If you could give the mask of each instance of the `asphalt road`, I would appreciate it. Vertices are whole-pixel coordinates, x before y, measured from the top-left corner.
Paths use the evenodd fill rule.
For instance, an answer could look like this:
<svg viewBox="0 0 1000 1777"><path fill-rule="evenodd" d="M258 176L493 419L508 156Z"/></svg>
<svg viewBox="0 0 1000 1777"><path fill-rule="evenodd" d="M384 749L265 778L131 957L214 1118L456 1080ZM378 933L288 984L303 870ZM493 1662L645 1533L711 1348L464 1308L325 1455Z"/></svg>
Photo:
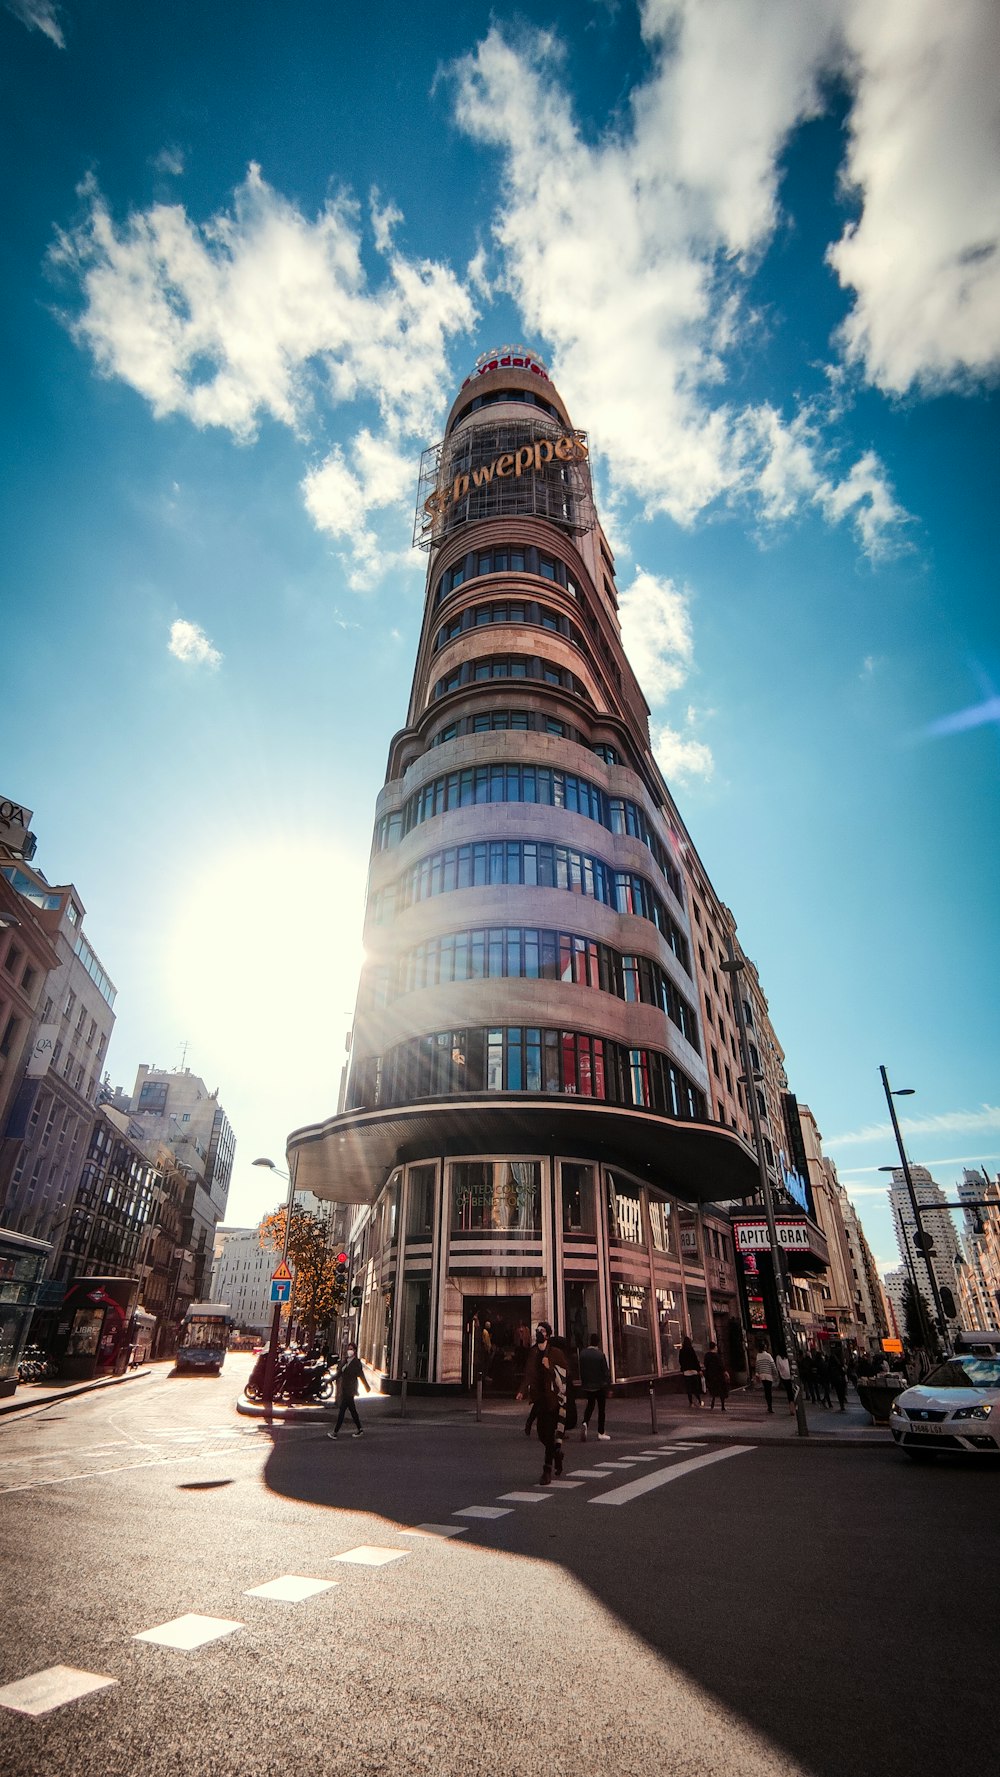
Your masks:
<svg viewBox="0 0 1000 1777"><path fill-rule="evenodd" d="M51 1777L263 1777L327 1773L556 1774L896 1777L990 1768L996 1753L991 1689L1000 1651L1000 1568L995 1527L1000 1474L972 1463L913 1467L896 1450L702 1445L690 1420L607 1444L567 1442L566 1488L539 1491L539 1447L509 1425L393 1418L394 1403L362 1400L367 1436L331 1442L318 1427L269 1430L236 1417L233 1400L251 1360L231 1356L222 1378L155 1376L0 1423L0 1772ZM33 1716L11 1708L31 1693L6 1689L56 1666L115 1681ZM134 1638L190 1613L237 1626L194 1649ZM295 1602L247 1595L249 1590L290 1574L322 1588ZM375 1565L337 1559L362 1546L382 1551ZM447 1526L461 1535L412 1534L420 1524Z"/></svg>

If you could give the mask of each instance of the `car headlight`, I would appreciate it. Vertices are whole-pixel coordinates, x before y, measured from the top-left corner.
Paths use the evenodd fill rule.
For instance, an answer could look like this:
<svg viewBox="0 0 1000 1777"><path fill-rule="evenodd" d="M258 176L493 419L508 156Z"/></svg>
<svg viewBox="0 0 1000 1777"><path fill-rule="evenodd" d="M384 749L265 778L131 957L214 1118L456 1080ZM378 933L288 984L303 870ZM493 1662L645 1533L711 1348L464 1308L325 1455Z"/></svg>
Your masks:
<svg viewBox="0 0 1000 1777"><path fill-rule="evenodd" d="M905 1417L903 1410L899 1404L898 1398L893 1400L890 1406L890 1417L894 1416Z"/></svg>
<svg viewBox="0 0 1000 1777"><path fill-rule="evenodd" d="M952 1416L954 1420L967 1420L971 1419L980 1420L988 1418L992 1412L992 1406L988 1404L982 1404L957 1410Z"/></svg>

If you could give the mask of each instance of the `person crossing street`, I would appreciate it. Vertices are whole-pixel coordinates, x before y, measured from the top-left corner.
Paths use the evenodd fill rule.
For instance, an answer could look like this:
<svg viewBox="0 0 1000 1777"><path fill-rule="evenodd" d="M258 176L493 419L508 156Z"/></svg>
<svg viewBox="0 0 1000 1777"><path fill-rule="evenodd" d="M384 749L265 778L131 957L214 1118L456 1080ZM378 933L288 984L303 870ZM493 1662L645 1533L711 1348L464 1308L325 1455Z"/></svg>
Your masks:
<svg viewBox="0 0 1000 1777"><path fill-rule="evenodd" d="M350 1412L355 1428L352 1435L356 1438L362 1436L362 1426L357 1412L356 1399L359 1382L367 1392L371 1391L357 1352L357 1346L352 1343L347 1346L346 1354L338 1370L336 1392L339 1410L334 1431L326 1435L333 1440L339 1436L346 1414Z"/></svg>
<svg viewBox="0 0 1000 1777"><path fill-rule="evenodd" d="M535 1343L528 1355L517 1400L521 1401L526 1393L537 1410L536 1429L544 1451L541 1485L550 1485L554 1474L561 1475L563 1467L563 1452L568 1384L565 1349L552 1343L552 1328L548 1323L538 1322L535 1332Z"/></svg>

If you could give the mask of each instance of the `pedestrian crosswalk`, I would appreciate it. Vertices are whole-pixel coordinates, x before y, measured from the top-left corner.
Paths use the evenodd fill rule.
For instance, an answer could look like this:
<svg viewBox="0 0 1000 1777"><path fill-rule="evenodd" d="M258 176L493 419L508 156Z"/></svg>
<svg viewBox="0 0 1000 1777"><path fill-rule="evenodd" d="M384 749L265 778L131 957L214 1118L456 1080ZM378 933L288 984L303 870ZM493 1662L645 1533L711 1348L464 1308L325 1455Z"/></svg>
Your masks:
<svg viewBox="0 0 1000 1777"><path fill-rule="evenodd" d="M738 1445L711 1448L688 1441L662 1444L554 1479L547 1487L513 1488L495 1496L496 1503L472 1503L453 1509L450 1519L477 1521L485 1525L514 1516L517 1509L549 1503L558 1488L570 1493L591 1483L616 1482L620 1484L584 1493L585 1502L592 1505L620 1506L697 1470L750 1451L754 1446ZM39 1718L91 1694L118 1686L121 1681L111 1674L93 1673L71 1666L55 1665L0 1686L0 1708ZM246 1621L190 1611L132 1634L131 1640L175 1654L190 1655L245 1631ZM365 1543L331 1554L324 1565L391 1570L417 1550L420 1541L446 1541L466 1535L470 1522L427 1522L398 1527L398 1535L415 1539L413 1549ZM245 1588L243 1596L261 1606L298 1606L321 1600L342 1582L321 1572L316 1574L281 1574ZM209 1428L217 1438L224 1432L238 1438L231 1427ZM183 1442L183 1433L164 1434ZM681 1462L662 1461L682 1454ZM642 1470L626 1479L624 1471Z"/></svg>

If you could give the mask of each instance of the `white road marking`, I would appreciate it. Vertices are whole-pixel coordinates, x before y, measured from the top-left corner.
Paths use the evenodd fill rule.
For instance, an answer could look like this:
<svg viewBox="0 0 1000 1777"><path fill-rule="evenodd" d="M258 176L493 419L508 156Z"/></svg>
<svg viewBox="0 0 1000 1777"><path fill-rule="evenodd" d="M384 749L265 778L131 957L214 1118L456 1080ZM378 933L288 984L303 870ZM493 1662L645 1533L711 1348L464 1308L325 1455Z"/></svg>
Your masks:
<svg viewBox="0 0 1000 1777"><path fill-rule="evenodd" d="M702 1468L737 1455L751 1452L756 1446L732 1445L660 1470L649 1472L606 1493L591 1496L588 1503L615 1506L623 1505L644 1494Z"/></svg>
<svg viewBox="0 0 1000 1777"><path fill-rule="evenodd" d="M637 1460L629 1459L618 1459L606 1464L608 1470L630 1469L638 1465Z"/></svg>
<svg viewBox="0 0 1000 1777"><path fill-rule="evenodd" d="M182 1650L190 1651L226 1636L244 1627L240 1621L210 1617L196 1613L187 1613L167 1622L135 1635L133 1639Z"/></svg>
<svg viewBox="0 0 1000 1777"><path fill-rule="evenodd" d="M256 1587L246 1589L244 1596L291 1602L299 1602L330 1589L340 1582L319 1579L296 1575L287 1574Z"/></svg>
<svg viewBox="0 0 1000 1777"><path fill-rule="evenodd" d="M452 1538L466 1534L467 1526L444 1525L429 1523L423 1523L400 1531L403 1535L427 1535L448 1538Z"/></svg>
<svg viewBox="0 0 1000 1777"><path fill-rule="evenodd" d="M610 1464L597 1468L578 1469L573 1471L578 1479L606 1479L615 1472Z"/></svg>
<svg viewBox="0 0 1000 1777"><path fill-rule="evenodd" d="M518 1503L543 1503L547 1495L547 1490L532 1492L524 1491L513 1491L497 1496L500 1500Z"/></svg>
<svg viewBox="0 0 1000 1777"><path fill-rule="evenodd" d="M362 1565L379 1566L408 1557L409 1551L374 1545L360 1545L333 1557L335 1561Z"/></svg>
<svg viewBox="0 0 1000 1777"><path fill-rule="evenodd" d="M0 1706L33 1717L42 1715L96 1691L119 1683L116 1679L57 1664L0 1688Z"/></svg>
<svg viewBox="0 0 1000 1777"><path fill-rule="evenodd" d="M571 1489L583 1485L582 1481L577 1479L557 1478L546 1485L552 1489Z"/></svg>
<svg viewBox="0 0 1000 1777"><path fill-rule="evenodd" d="M512 1515L512 1508L480 1505L472 1505L458 1510L452 1515L456 1516L483 1519L495 1519L507 1515Z"/></svg>

